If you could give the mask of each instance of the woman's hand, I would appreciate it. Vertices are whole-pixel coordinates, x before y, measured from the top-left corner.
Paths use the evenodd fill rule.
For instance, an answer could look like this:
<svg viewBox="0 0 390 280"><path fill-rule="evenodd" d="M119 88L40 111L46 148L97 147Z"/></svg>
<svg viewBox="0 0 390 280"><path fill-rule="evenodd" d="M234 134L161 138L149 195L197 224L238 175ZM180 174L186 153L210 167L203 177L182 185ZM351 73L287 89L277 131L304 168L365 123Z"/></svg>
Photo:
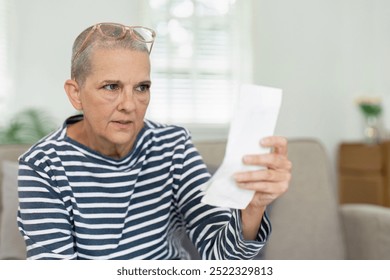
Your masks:
<svg viewBox="0 0 390 280"><path fill-rule="evenodd" d="M259 168L259 170L236 173L235 178L238 186L241 188L256 191L252 200L246 209L242 210L242 216L244 236L247 239L254 239L258 231L266 206L268 205L287 191L291 177L291 173L292 163L288 160L287 153L287 139L279 136L273 136L262 139L261 146L271 148L272 152L268 154L248 155L243 158L244 164L253 165L266 168Z"/></svg>

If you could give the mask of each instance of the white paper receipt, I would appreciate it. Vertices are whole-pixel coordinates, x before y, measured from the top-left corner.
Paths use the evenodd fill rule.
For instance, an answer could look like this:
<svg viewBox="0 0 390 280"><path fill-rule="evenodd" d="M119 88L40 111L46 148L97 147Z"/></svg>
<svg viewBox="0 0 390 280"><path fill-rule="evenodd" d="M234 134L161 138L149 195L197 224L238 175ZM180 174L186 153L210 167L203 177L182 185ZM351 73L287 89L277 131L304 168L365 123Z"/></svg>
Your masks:
<svg viewBox="0 0 390 280"><path fill-rule="evenodd" d="M260 144L260 140L265 137L273 135L276 125L282 98L282 90L280 89L254 85L242 85L240 89L238 105L229 130L229 134L224 159L220 167L209 181L202 186L205 193L202 202L212 205L237 209L244 209L250 202L254 195L254 191L241 189L237 186L233 177L234 173L242 171L257 170L262 167L244 165L242 161L243 155L254 154L262 154L270 152L269 148L263 148Z"/></svg>

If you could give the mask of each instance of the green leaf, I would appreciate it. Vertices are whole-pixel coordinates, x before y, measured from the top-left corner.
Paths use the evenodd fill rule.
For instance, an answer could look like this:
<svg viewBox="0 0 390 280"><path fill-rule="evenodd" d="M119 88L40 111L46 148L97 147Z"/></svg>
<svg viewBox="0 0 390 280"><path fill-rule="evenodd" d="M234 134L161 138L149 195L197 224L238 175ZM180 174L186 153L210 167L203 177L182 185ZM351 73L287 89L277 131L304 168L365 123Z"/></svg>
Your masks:
<svg viewBox="0 0 390 280"><path fill-rule="evenodd" d="M57 126L54 121L53 117L48 114L45 110L36 108L29 108L17 113L10 121L8 125L0 130L0 144L32 144L36 142L53 131Z"/></svg>
<svg viewBox="0 0 390 280"><path fill-rule="evenodd" d="M361 110L365 116L378 116L381 114L382 110L382 109L380 105L381 104L360 103L359 106Z"/></svg>

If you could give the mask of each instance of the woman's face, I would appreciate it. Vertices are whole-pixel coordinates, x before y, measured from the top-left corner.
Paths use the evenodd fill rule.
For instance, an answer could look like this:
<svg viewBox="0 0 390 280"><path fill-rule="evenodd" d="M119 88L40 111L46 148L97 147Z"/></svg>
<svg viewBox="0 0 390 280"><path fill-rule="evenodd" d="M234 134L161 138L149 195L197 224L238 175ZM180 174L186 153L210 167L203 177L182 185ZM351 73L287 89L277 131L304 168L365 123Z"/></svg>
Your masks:
<svg viewBox="0 0 390 280"><path fill-rule="evenodd" d="M123 49L96 49L91 56L91 62L92 70L79 90L80 104L84 113L84 129L88 137L89 146L94 149L99 150L109 150L112 146L120 149L133 146L137 136L144 124L144 118L150 99L150 62L148 53Z"/></svg>

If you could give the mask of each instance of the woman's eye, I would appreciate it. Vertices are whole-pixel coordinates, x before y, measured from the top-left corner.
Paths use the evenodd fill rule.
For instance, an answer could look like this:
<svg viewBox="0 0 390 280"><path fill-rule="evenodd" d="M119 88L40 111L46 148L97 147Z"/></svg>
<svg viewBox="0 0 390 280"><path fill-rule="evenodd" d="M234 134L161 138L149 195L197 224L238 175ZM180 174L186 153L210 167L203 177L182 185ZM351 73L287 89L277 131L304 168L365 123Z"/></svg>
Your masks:
<svg viewBox="0 0 390 280"><path fill-rule="evenodd" d="M103 89L110 91L114 91L119 89L119 85L117 84L108 84L104 86L103 85Z"/></svg>
<svg viewBox="0 0 390 280"><path fill-rule="evenodd" d="M150 85L146 84L144 85L140 85L137 87L136 88L137 91L140 92L145 92L149 90L150 89Z"/></svg>

